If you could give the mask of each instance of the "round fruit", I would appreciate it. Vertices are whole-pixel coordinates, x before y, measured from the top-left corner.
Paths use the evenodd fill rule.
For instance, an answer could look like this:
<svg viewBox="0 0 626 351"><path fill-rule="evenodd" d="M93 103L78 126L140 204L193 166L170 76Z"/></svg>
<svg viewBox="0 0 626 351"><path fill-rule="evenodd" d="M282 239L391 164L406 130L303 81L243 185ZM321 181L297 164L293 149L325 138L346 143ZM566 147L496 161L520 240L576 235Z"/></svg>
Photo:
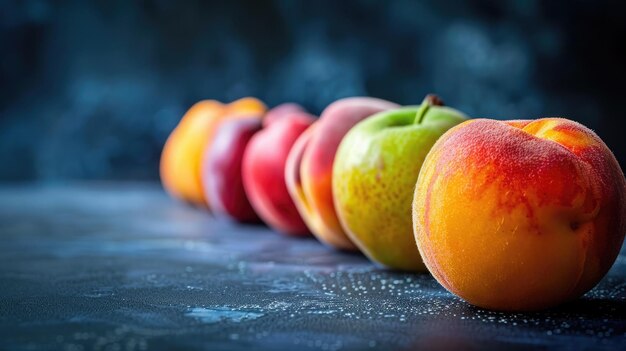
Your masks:
<svg viewBox="0 0 626 351"><path fill-rule="evenodd" d="M626 230L626 184L623 173L612 153L596 134L580 124L566 119L548 118L532 121L471 120L451 129L436 143L426 159L416 185L413 207L414 232L419 249L426 264L433 275L445 288L474 305L495 310L519 311L545 309L576 298L595 286L610 268L619 253Z"/></svg>

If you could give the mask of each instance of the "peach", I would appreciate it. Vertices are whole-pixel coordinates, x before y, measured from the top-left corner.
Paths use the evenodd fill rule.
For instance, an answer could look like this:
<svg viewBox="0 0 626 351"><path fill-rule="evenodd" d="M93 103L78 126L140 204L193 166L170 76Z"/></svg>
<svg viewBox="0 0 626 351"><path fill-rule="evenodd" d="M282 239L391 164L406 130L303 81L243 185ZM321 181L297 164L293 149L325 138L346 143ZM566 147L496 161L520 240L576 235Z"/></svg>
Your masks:
<svg viewBox="0 0 626 351"><path fill-rule="evenodd" d="M243 98L226 105L214 100L203 100L193 105L186 113L167 139L162 152L160 166L160 176L164 188L171 196L197 206L206 206L206 199L201 180L201 165L204 152L209 149L213 138L215 129L221 120L225 118L235 118L239 116L262 115L266 109L265 105L259 100L252 98Z"/></svg>
<svg viewBox="0 0 626 351"><path fill-rule="evenodd" d="M467 121L450 130L437 141L425 160L416 185L413 204L413 224L417 245L426 265L435 278L448 290L474 305L495 310L520 311L545 309L576 298L593 288L611 267L619 252L626 230L626 183L624 175L612 153L597 135L581 124L563 118L547 118L532 121L528 120L507 122L483 119Z"/></svg>
<svg viewBox="0 0 626 351"><path fill-rule="evenodd" d="M261 219L272 228L286 234L297 235L308 235L309 231L299 214L288 192L285 180L285 166L288 154L296 140L314 121L314 117L301 110L292 107L279 106L268 113L271 117L269 123L252 137L244 152L242 170L243 183L246 194L252 206Z"/></svg>
<svg viewBox="0 0 626 351"><path fill-rule="evenodd" d="M332 167L337 149L344 135L357 123L365 118L382 111L400 107L394 103L379 99L364 97L354 97L339 100L327 106L316 123L298 138L289 155L285 171L287 187L302 217L311 231L321 242L338 249L349 250L357 250L356 246L349 238L341 226L334 206L332 190Z"/></svg>

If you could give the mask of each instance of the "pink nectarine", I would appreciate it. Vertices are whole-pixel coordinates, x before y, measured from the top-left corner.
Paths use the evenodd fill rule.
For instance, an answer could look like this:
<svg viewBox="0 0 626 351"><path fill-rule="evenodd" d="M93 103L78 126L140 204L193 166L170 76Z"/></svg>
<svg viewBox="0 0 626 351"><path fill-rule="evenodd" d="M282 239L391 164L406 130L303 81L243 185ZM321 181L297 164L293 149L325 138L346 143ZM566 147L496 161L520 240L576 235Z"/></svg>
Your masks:
<svg viewBox="0 0 626 351"><path fill-rule="evenodd" d="M301 135L290 153L285 171L285 175L289 191L303 218L312 232L321 242L336 248L346 250L357 250L356 246L348 237L342 227L337 216L333 200L332 187L332 168L338 146L346 133L357 123L365 118L382 111L399 107L399 105L380 99L365 97L353 97L339 100L331 104L324 110L319 119L311 128Z"/></svg>
<svg viewBox="0 0 626 351"><path fill-rule="evenodd" d="M267 126L253 136L245 150L243 160L243 183L247 196L256 212L267 225L283 233L294 235L307 235L309 231L299 214L288 192L285 181L285 166L288 153L298 137L314 122L314 117L302 111L294 110L290 108L284 116L271 119Z"/></svg>

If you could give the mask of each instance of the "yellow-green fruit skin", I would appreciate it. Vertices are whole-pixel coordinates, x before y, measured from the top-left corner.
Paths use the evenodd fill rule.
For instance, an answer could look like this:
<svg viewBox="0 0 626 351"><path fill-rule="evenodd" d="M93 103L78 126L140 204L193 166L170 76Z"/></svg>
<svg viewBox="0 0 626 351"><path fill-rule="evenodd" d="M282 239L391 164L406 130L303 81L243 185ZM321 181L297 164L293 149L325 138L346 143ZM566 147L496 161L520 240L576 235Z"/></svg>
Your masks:
<svg viewBox="0 0 626 351"><path fill-rule="evenodd" d="M346 135L339 146L333 166L333 187L334 201L341 224L346 232L364 254L374 262L393 269L421 272L427 271L414 240L412 225L412 202L415 185L424 159L435 142L449 129L467 119L460 111L445 107L425 105L426 101L422 106L412 106L379 113L364 120L353 127Z"/></svg>

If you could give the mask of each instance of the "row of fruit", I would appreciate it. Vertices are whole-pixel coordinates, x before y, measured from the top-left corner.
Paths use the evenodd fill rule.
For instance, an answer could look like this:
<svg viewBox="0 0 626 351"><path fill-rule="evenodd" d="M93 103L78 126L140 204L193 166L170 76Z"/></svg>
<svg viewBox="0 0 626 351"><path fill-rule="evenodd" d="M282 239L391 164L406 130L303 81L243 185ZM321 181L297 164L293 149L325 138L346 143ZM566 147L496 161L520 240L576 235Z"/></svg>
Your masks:
<svg viewBox="0 0 626 351"><path fill-rule="evenodd" d="M420 106L404 106L371 97L345 98L330 104L317 119L295 104L284 104L269 110L259 99L245 98L226 104L210 100L198 102L188 111L167 140L161 159L161 177L164 187L172 196L242 222L263 221L277 231L292 235L314 234L321 242L340 250L359 250L373 261L390 268L420 272L428 271L448 290L475 305L493 309L515 311L545 309L578 297L593 288L615 262L626 232L626 180L613 154L594 132L578 123L562 118L500 121L487 119L469 119L461 112L444 106L436 96L428 95Z"/></svg>

